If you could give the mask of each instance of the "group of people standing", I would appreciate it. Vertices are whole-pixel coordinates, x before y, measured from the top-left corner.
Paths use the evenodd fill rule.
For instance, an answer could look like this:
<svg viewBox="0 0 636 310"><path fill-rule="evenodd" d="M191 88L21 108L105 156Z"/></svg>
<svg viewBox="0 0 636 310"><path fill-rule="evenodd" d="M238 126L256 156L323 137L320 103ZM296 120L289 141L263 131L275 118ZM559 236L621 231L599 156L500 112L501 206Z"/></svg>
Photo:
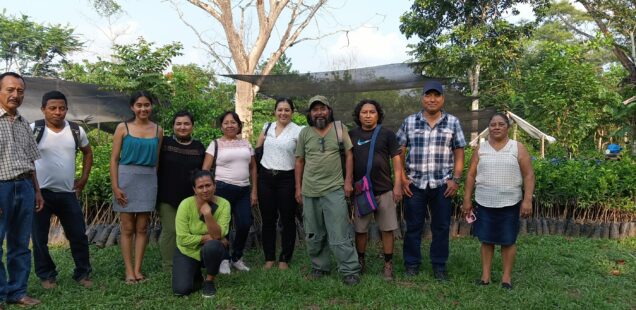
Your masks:
<svg viewBox="0 0 636 310"><path fill-rule="evenodd" d="M151 94L143 92L134 93L129 103L135 117L118 125L114 133L110 170L114 210L120 213L121 245L127 285L146 281L142 268L150 213L158 209L162 225L160 248L164 270L172 270L172 285L175 295L187 295L199 289L206 298L216 294L215 279L218 274L251 270L242 258L252 221L252 208L258 205L261 211L264 269L288 269L292 260L296 238L296 211L302 206L307 251L311 261L310 279L318 279L330 273L330 250L335 257L345 284L356 285L366 268L367 230L373 218L381 230L384 264L382 275L386 281L393 280L394 231L399 228L396 204L403 200L406 225L403 253L406 276L418 275L422 263L421 238L425 219L430 214L432 237L429 256L434 278L443 281L448 280L447 268L452 197L456 194L462 179L465 141L458 118L443 111L445 89L438 81L427 81L422 92L421 111L407 117L396 134L382 126L385 111L377 101L366 99L356 105L352 116L358 127L350 131L340 122L334 119L332 107L323 95L309 99L306 128L291 122L296 108L290 98L277 99L274 110L275 121L264 125L255 148L241 138L242 122L236 113L229 111L218 117L223 136L210 142L207 148L192 136L195 119L188 111L177 112L172 119L172 136L165 136L162 128L150 119L154 103ZM30 269L29 238L33 230L35 269L45 288L55 288L57 272L46 247L51 214L58 215L69 241L76 267L73 278L86 288L92 285L85 227L77 197L86 183L92 164L92 153L83 128L65 120L68 104L63 94L55 91L45 94L42 101L43 120L29 126L17 111L24 96L24 80L15 73L0 74L0 156L0 234L7 237L7 261L10 281L0 271L0 301L28 305L40 302L26 295L26 283ZM505 114L495 114L489 122L490 137L474 152L467 175L463 210L467 215L476 217L475 232L482 243L482 275L478 285L490 284L490 267L495 245L501 245L504 262L503 288L512 288L511 275L519 217L531 215L534 180L529 154L522 144L507 138L509 122ZM377 209L369 214L355 216L351 227L347 199L356 194L354 182L369 174ZM75 181L75 153L84 153L81 178ZM276 226L281 226L281 251L276 255ZM234 228L234 237L229 236L231 224ZM477 205L471 205L473 191Z"/></svg>

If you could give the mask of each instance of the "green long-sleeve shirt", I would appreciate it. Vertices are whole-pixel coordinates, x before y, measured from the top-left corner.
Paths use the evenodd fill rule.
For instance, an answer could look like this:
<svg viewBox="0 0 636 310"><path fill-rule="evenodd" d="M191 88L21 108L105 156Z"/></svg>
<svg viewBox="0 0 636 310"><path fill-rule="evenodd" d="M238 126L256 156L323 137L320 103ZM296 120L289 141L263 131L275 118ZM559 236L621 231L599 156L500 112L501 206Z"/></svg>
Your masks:
<svg viewBox="0 0 636 310"><path fill-rule="evenodd" d="M178 208L175 220L176 239L177 247L181 253L192 258L200 261L201 237L208 233L207 227L205 222L201 221L199 211L196 204L196 198L192 196L183 200L180 204ZM216 202L218 206L216 211L213 215L221 229L221 236L226 236L229 231L229 224L231 216L231 209L230 204L226 199L216 196Z"/></svg>

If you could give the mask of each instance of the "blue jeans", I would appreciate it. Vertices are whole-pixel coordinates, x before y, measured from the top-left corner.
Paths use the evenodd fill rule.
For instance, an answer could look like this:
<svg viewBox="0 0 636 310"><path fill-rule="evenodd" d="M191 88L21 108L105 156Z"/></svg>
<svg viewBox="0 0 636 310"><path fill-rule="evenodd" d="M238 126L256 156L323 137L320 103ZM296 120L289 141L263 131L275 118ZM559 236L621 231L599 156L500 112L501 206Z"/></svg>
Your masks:
<svg viewBox="0 0 636 310"><path fill-rule="evenodd" d="M422 260L421 247L421 241L424 222L428 216L427 207L430 211L430 217L432 236L432 241L430 247L430 261L434 270L445 270L449 254L449 238L450 220L452 212L451 203L451 197L444 197L444 193L447 187L446 184L437 188L420 189L412 184L409 186L414 196L404 198L405 210L404 209L407 229L404 240L403 247L403 255L406 268L412 268L419 269Z"/></svg>
<svg viewBox="0 0 636 310"><path fill-rule="evenodd" d="M215 195L222 197L230 202L232 213L232 220L235 230L235 236L231 245L232 253L231 257L233 261L237 261L242 258L246 242L252 222L252 214L250 197L251 193L250 185L242 187L226 183L221 181L217 181ZM227 255L225 259L230 259Z"/></svg>
<svg viewBox="0 0 636 310"><path fill-rule="evenodd" d="M73 279L77 281L87 278L92 270L89 259L89 248L84 219L82 211L78 200L74 192L55 192L45 189L41 190L45 203L44 208L34 216L32 236L34 265L36 275L42 280L46 280L55 279L57 275L56 266L49 253L48 244L48 238L50 226L51 215L55 214L59 219L67 239L69 240L71 252L75 265Z"/></svg>
<svg viewBox="0 0 636 310"><path fill-rule="evenodd" d="M7 258L6 269L1 259L3 254L3 249L0 245L0 302L15 302L27 295L27 283L31 266L31 253L29 249L29 244L35 204L35 195L32 181L29 179L19 179L21 180L4 181L0 181L0 208L2 212L0 215L0 244L3 244L6 234L6 240Z"/></svg>

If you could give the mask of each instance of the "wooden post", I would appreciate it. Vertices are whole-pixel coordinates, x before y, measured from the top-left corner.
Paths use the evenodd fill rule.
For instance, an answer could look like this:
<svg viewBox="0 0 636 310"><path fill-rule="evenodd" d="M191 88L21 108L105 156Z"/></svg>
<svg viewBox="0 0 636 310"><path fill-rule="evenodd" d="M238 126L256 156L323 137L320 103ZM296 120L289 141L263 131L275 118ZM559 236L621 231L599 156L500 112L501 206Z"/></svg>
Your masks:
<svg viewBox="0 0 636 310"><path fill-rule="evenodd" d="M544 159L545 157L545 136L542 135L541 140L541 158Z"/></svg>
<svg viewBox="0 0 636 310"><path fill-rule="evenodd" d="M511 139L516 140L517 140L517 136L518 124L515 122L514 121L513 128L513 138Z"/></svg>

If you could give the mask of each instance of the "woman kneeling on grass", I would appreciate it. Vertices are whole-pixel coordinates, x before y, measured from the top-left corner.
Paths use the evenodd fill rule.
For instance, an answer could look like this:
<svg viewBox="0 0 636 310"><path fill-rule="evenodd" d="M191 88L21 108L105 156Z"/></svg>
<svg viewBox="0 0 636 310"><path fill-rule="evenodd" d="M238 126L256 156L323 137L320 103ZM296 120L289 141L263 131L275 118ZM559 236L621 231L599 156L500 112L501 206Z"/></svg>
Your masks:
<svg viewBox="0 0 636 310"><path fill-rule="evenodd" d="M475 150L472 156L465 186L465 193L463 205L464 212L469 215L473 209L471 198L474 188L476 205L475 210L476 220L473 228L473 232L481 242L482 277L475 282L479 285L488 285L491 280L491 267L495 245L500 245L503 262L503 273L501 281L501 286L506 289L512 289L511 274L516 252L515 244L519 228L519 215L526 217L530 216L532 212L532 199L535 183L535 179L528 151L522 144L508 138L509 120L504 113L495 113L489 121L489 134L488 141L482 143Z"/></svg>
<svg viewBox="0 0 636 310"><path fill-rule="evenodd" d="M213 297L216 292L214 281L226 251L226 236L229 230L230 214L230 205L228 201L215 195L216 186L213 175L208 171L194 170L191 180L195 195L183 200L178 207L175 224L177 248L173 257L172 284L174 294L179 296L188 295L202 286L202 297ZM202 267L206 269L206 276L204 280L201 272Z"/></svg>

